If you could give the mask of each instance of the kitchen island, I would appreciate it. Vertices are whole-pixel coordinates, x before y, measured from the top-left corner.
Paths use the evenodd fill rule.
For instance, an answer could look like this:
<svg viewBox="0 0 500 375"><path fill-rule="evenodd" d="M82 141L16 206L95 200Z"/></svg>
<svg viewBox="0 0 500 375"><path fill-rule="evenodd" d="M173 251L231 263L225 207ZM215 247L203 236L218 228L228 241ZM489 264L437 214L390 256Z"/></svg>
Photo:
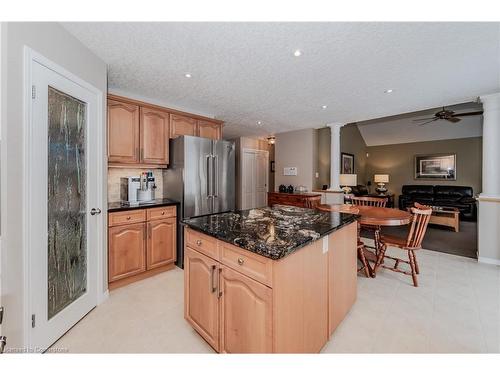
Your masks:
<svg viewBox="0 0 500 375"><path fill-rule="evenodd" d="M335 329L348 312L356 298L357 266L357 224L354 215L288 206L276 206L211 215L185 220L185 298L184 317L200 335L219 353L310 353L319 352Z"/></svg>

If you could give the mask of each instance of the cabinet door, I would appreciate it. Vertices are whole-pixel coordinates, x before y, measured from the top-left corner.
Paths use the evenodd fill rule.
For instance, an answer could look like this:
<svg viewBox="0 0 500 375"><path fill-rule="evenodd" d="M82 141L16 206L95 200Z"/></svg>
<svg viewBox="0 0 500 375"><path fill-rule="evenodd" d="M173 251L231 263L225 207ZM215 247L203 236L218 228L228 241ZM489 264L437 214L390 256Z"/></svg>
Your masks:
<svg viewBox="0 0 500 375"><path fill-rule="evenodd" d="M109 162L126 163L139 163L139 107L136 105L128 104L112 100L108 100L107 108L108 136L108 158Z"/></svg>
<svg viewBox="0 0 500 375"><path fill-rule="evenodd" d="M222 133L221 128L223 127L219 124L208 121L202 120L198 120L198 136L201 137L208 138L216 140L218 140L222 138Z"/></svg>
<svg viewBox="0 0 500 375"><path fill-rule="evenodd" d="M140 223L113 227L109 228L109 282L115 281L127 277L140 273L145 271L145 237L146 231L144 223Z"/></svg>
<svg viewBox="0 0 500 375"><path fill-rule="evenodd" d="M229 353L272 353L272 289L237 272L223 266L220 278L220 290L222 294L220 300L221 318L221 343L220 352Z"/></svg>
<svg viewBox="0 0 500 375"><path fill-rule="evenodd" d="M155 220L148 223L148 232L147 251L146 262L148 270L168 264L173 263L176 259L176 217L162 220Z"/></svg>
<svg viewBox="0 0 500 375"><path fill-rule="evenodd" d="M170 117L170 138L175 138L179 136L184 135L197 136L197 124L196 119L190 118L190 117L173 114Z"/></svg>
<svg viewBox="0 0 500 375"><path fill-rule="evenodd" d="M345 317L356 300L357 294L357 223L353 223L329 235L328 272L329 297L328 295L329 311L328 327L330 336L336 328Z"/></svg>
<svg viewBox="0 0 500 375"><path fill-rule="evenodd" d="M187 247L185 248L184 269L184 314L185 318L198 333L217 351L219 351L219 304L217 290L219 263L212 259Z"/></svg>
<svg viewBox="0 0 500 375"><path fill-rule="evenodd" d="M141 135L141 163L148 164L157 164L164 165L168 164L169 158L168 150L169 142L169 113L162 111L141 107L141 119L140 123Z"/></svg>

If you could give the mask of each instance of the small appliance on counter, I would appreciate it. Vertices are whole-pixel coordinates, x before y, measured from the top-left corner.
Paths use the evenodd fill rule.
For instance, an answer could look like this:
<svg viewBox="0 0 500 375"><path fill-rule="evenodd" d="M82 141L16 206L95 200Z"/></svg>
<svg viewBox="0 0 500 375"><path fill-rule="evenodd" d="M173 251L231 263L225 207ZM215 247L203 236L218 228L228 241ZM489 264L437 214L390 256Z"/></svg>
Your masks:
<svg viewBox="0 0 500 375"><path fill-rule="evenodd" d="M299 185L296 189L296 192L302 193L306 193L307 191L307 187L303 185Z"/></svg>
<svg viewBox="0 0 500 375"><path fill-rule="evenodd" d="M155 188L156 190L155 178L152 171L144 172L139 176L131 176L120 179L121 186L120 187L120 198L123 203L131 206L138 205L142 202L149 202L155 200Z"/></svg>
<svg viewBox="0 0 500 375"><path fill-rule="evenodd" d="M286 186L282 184L282 185L279 186L279 192L281 193L285 193L287 192L287 188Z"/></svg>
<svg viewBox="0 0 500 375"><path fill-rule="evenodd" d="M293 194L294 193L294 189L293 185L289 185L287 188L287 193Z"/></svg>

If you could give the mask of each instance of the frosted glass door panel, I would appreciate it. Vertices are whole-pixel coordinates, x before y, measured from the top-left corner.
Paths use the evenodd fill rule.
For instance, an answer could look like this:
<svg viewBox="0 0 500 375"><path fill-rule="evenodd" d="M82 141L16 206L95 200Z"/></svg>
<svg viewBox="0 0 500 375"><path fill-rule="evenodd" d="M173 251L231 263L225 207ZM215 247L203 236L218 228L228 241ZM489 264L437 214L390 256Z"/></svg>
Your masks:
<svg viewBox="0 0 500 375"><path fill-rule="evenodd" d="M86 103L53 88L49 86L48 91L48 226L48 317L49 320L85 293L87 288L87 266L86 169Z"/></svg>

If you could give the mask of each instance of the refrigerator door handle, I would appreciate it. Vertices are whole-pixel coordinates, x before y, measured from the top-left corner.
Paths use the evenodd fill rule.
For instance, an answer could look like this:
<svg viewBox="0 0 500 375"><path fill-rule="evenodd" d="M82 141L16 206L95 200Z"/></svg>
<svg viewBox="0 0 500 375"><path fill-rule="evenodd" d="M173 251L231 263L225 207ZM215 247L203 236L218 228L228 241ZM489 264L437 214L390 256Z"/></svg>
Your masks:
<svg viewBox="0 0 500 375"><path fill-rule="evenodd" d="M207 199L211 197L212 195L212 184L213 184L212 180L213 176L212 173L210 160L212 155L208 154L206 156L205 154L206 160L206 168L207 172L206 177L207 175L206 182L206 191Z"/></svg>
<svg viewBox="0 0 500 375"><path fill-rule="evenodd" d="M213 184L213 190L212 190L214 199L215 198L217 198L219 194L219 157L216 155L213 156L214 165L213 169L214 173Z"/></svg>

